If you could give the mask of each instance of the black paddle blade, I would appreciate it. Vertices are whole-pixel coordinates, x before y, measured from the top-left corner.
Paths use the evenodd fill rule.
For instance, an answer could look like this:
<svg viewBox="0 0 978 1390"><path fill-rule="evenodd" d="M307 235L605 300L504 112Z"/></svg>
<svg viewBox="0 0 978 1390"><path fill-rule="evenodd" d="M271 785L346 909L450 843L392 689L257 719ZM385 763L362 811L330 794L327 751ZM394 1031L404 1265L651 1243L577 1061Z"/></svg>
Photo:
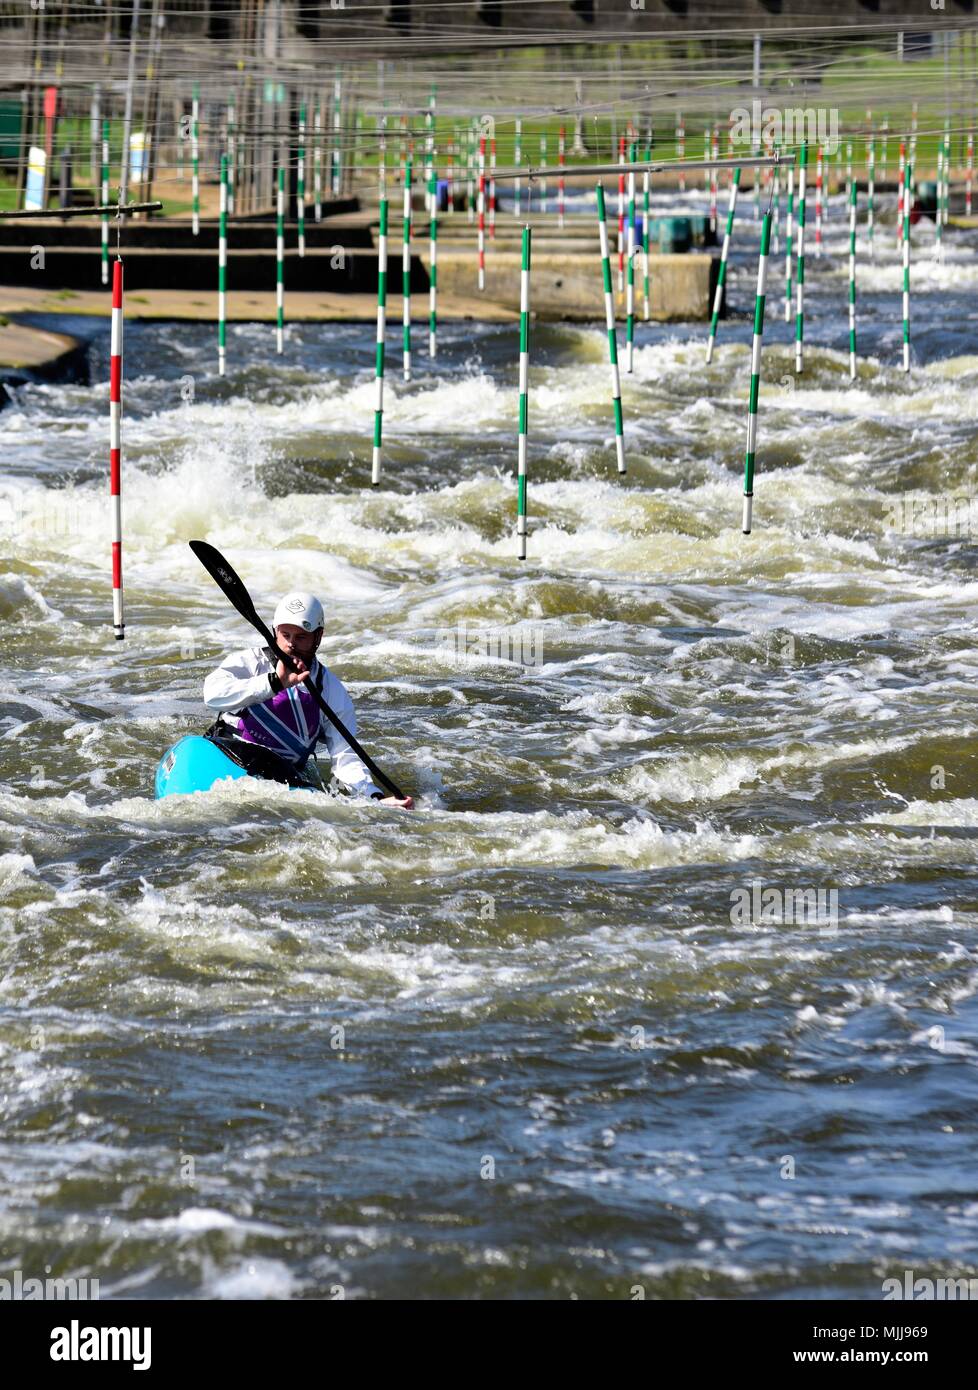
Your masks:
<svg viewBox="0 0 978 1390"><path fill-rule="evenodd" d="M268 630L257 614L252 600L243 582L228 562L215 547L206 542L192 539L189 544L192 551L240 615L269 638Z"/></svg>

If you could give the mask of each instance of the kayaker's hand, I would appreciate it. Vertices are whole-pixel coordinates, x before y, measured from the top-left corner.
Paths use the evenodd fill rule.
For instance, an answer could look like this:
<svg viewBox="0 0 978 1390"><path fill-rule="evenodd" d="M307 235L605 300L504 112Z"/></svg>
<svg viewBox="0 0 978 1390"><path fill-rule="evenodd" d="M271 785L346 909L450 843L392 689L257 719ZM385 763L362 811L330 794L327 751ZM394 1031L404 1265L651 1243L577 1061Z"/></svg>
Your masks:
<svg viewBox="0 0 978 1390"><path fill-rule="evenodd" d="M393 796L389 796L378 800L378 804L388 806L394 806L406 809L413 809L414 804L413 798L409 796L403 799L399 799Z"/></svg>
<svg viewBox="0 0 978 1390"><path fill-rule="evenodd" d="M287 668L283 662L279 661L277 667L277 675L284 688L292 687L304 681L309 672L309 668L305 664L298 656L292 658L298 669L294 670Z"/></svg>

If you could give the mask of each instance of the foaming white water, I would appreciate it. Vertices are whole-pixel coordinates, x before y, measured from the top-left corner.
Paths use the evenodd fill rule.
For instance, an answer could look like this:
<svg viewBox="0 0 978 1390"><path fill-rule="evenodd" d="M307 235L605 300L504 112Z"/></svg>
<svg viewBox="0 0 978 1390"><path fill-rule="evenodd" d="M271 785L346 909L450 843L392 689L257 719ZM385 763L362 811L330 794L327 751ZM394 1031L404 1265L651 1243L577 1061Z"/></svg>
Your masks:
<svg viewBox="0 0 978 1390"><path fill-rule="evenodd" d="M840 744L803 743L787 752L766 755L747 752L736 754L709 752L690 758L677 758L673 755L660 755L634 766L621 778L628 795L651 801L665 800L682 802L721 799L748 785L768 782L772 775L796 771L811 773L818 769L899 750L912 746L916 740L912 735L886 739L880 738Z"/></svg>
<svg viewBox="0 0 978 1390"><path fill-rule="evenodd" d="M945 252L943 261L938 259L933 239L920 240L912 235L910 257L911 293L934 293L978 287L978 269L969 253ZM900 294L903 286L902 260L895 257L890 262L861 260L857 270L857 283L863 291Z"/></svg>
<svg viewBox="0 0 978 1390"><path fill-rule="evenodd" d="M932 802L915 799L899 810L876 813L866 818L865 823L951 827L978 827L978 799L964 798Z"/></svg>

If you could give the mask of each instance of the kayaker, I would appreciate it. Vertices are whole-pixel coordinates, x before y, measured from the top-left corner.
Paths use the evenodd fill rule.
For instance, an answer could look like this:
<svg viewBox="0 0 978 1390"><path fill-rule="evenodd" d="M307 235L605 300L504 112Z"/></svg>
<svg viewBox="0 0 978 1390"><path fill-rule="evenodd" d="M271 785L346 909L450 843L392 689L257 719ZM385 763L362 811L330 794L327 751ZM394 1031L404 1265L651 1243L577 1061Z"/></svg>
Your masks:
<svg viewBox="0 0 978 1390"><path fill-rule="evenodd" d="M402 800L385 794L372 782L369 772L319 708L306 686L310 681L354 738L357 733L353 703L344 685L315 656L325 629L323 604L311 593L291 592L282 599L274 612L273 625L277 646L295 661L298 670L291 670L266 647L245 648L232 653L204 680L204 705L219 716L206 734L253 774L299 786L312 785L304 771L318 741L324 742L330 755L334 777L355 796L409 809L415 804L410 796Z"/></svg>

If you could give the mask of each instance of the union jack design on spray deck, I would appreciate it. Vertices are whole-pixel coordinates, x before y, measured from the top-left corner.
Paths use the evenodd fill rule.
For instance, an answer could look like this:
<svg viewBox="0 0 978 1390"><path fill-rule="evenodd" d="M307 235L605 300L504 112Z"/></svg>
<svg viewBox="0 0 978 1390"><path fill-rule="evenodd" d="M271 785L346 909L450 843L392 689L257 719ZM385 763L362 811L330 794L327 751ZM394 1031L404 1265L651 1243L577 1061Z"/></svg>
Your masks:
<svg viewBox="0 0 978 1390"><path fill-rule="evenodd" d="M263 703L250 706L238 719L238 736L246 741L259 744L302 766L313 752L320 730L320 711L313 696L303 684L282 690ZM317 689L321 687L323 672L320 666L316 675Z"/></svg>

